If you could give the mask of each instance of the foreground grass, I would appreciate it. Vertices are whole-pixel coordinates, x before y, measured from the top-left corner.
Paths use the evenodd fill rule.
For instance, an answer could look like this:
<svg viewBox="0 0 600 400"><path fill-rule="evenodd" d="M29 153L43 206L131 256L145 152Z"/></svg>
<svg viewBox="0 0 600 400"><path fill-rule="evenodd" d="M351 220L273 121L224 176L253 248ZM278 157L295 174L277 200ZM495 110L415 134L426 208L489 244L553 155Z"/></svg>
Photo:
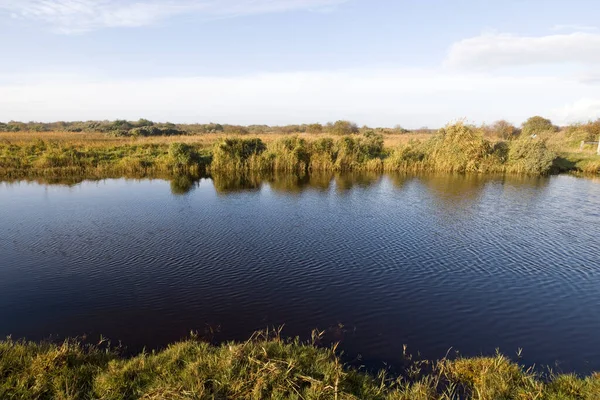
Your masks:
<svg viewBox="0 0 600 400"><path fill-rule="evenodd" d="M566 399L598 400L600 394L600 374L582 378L573 375L550 375L542 378L531 370L526 370L503 356L442 360L435 363L413 363L402 377L394 377L382 372L375 375L344 365L336 348L321 348L296 340L285 340L276 335L260 333L243 343L231 343L215 346L192 339L172 345L164 350L125 358L110 350L67 341L61 345L41 344L9 340L0 342L0 398L5 399L284 399Z"/></svg>

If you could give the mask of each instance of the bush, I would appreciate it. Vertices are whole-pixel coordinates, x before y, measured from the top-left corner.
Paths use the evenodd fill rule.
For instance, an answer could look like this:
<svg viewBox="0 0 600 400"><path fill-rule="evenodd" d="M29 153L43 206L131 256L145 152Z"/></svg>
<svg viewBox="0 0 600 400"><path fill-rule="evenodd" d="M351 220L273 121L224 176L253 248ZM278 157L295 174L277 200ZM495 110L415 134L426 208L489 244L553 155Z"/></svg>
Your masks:
<svg viewBox="0 0 600 400"><path fill-rule="evenodd" d="M520 130L513 125L508 122L504 120L500 120L493 123L489 129L490 133L494 136L501 139L506 140L510 140L516 138L521 133Z"/></svg>
<svg viewBox="0 0 600 400"><path fill-rule="evenodd" d="M533 174L548 174L551 170L553 162L556 157L554 153L547 148L545 140L528 137L524 137L511 143L508 155L508 170L511 172Z"/></svg>
<svg viewBox="0 0 600 400"><path fill-rule="evenodd" d="M183 143L171 143L169 147L168 153L171 162L174 166L179 167L185 167L190 165L197 160L197 154L191 146L187 144Z"/></svg>
<svg viewBox="0 0 600 400"><path fill-rule="evenodd" d="M499 161L493 158L494 154L492 146L488 141L484 139L482 131L473 126L459 122L448 126L439 131L437 136L432 139L426 145L427 162L433 170L449 172L487 172L491 170L502 168Z"/></svg>
<svg viewBox="0 0 600 400"><path fill-rule="evenodd" d="M306 129L306 132L314 134L322 133L323 131L323 127L322 125L318 123L313 123L315 124L309 124Z"/></svg>
<svg viewBox="0 0 600 400"><path fill-rule="evenodd" d="M551 120L544 118L540 116L535 116L528 119L522 126L522 133L525 135L530 136L548 132L555 132L559 129L552 124Z"/></svg>
<svg viewBox="0 0 600 400"><path fill-rule="evenodd" d="M328 131L333 134L338 135L346 135L355 134L359 132L358 126L354 123L347 121L343 120L339 120L332 124L328 124Z"/></svg>

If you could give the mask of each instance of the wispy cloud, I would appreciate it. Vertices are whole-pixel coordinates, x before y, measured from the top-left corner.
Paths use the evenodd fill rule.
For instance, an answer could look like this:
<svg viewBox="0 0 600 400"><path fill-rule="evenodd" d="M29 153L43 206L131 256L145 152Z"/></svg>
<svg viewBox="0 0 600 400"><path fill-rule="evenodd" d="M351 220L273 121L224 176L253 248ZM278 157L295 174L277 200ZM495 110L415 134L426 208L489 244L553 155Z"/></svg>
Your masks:
<svg viewBox="0 0 600 400"><path fill-rule="evenodd" d="M573 24L560 24L555 26L554 25L553 30L558 31L574 31L578 32L587 31L599 31L600 29L596 26L592 26Z"/></svg>
<svg viewBox="0 0 600 400"><path fill-rule="evenodd" d="M492 69L502 67L548 64L569 63L592 65L600 64L600 34L584 32L577 32L573 33L533 37L499 33L487 34L465 39L455 43L451 47L445 61L445 66L482 69Z"/></svg>
<svg viewBox="0 0 600 400"><path fill-rule="evenodd" d="M252 14L282 12L296 10L328 10L348 0L162 0L8 0L0 0L0 19L10 17L17 19L39 21L46 23L56 31L63 33L75 33L113 27L137 27L150 25L177 15L188 13L195 13L208 17L228 17Z"/></svg>

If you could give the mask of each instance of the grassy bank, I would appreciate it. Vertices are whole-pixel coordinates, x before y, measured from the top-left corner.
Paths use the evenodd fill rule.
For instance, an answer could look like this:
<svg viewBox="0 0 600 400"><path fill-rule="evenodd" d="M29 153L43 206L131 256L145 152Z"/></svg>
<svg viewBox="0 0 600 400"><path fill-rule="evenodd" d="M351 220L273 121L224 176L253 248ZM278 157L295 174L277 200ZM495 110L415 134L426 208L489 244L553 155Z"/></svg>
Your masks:
<svg viewBox="0 0 600 400"><path fill-rule="evenodd" d="M369 131L359 135L349 135L335 138L325 137L309 140L297 135L286 137L267 143L257 138L248 139L241 137L223 139L214 147L210 171L233 172L280 171L302 173L329 171L343 172L354 171L485 173L504 173L544 175L554 172L576 170L578 163L560 164L559 154L549 147L545 138L529 137L493 141L486 139L480 129L459 122L439 130L436 134L421 140L412 139L386 148L384 136ZM584 168L588 172L598 172L589 164ZM589 155L589 159L595 162L597 157Z"/></svg>
<svg viewBox="0 0 600 400"><path fill-rule="evenodd" d="M483 129L457 122L431 134L382 134L372 130L363 130L357 134L332 136L312 133L223 136L219 134L119 137L96 133L56 132L0 132L0 176L7 178L70 176L83 175L92 177L123 176L149 176L187 174L197 174L206 171L231 173L250 172L290 172L299 173L367 171L372 172L447 172L470 173L503 173L543 175L555 172L575 171L589 173L600 173L600 158L592 148L579 149L579 137L577 133L551 132L505 139L488 137Z"/></svg>
<svg viewBox="0 0 600 400"><path fill-rule="evenodd" d="M30 140L4 140L0 142L0 175L6 178L35 177L55 177L84 175L90 177L137 176L156 176L175 173L201 173L209 162L210 152L203 150L202 146L177 142L167 141L160 143L110 140L104 141L82 138L75 138L58 140L39 136Z"/></svg>
<svg viewBox="0 0 600 400"><path fill-rule="evenodd" d="M335 348L319 348L310 343L281 339L278 335L258 334L246 342L214 346L194 339L172 345L164 350L125 358L110 350L87 346L71 341L59 345L29 343L9 340L0 342L0 399L295 399L489 399L582 399L597 400L600 393L600 374L582 378L573 375L537 375L533 370L526 370L502 355L486 358L445 359L434 363L413 362L400 378L384 373L370 374L343 364Z"/></svg>

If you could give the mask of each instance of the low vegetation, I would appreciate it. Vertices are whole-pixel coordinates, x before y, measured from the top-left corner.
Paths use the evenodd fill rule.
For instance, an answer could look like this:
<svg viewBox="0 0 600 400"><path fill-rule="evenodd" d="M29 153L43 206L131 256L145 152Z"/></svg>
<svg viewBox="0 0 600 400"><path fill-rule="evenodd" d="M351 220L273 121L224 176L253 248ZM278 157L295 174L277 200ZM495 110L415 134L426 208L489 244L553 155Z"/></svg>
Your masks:
<svg viewBox="0 0 600 400"><path fill-rule="evenodd" d="M171 345L162 351L146 352L130 357L125 357L105 346L89 346L70 340L61 344L37 343L8 340L0 342L0 398L5 399L263 399L477 399L485 400L504 399L558 399L597 400L600 392L600 374L584 378L573 375L538 374L532 370L527 370L503 356L447 359L436 362L413 362L407 356L407 368L398 376L383 371L373 374L344 364L336 347L324 348L314 346L320 334L314 333L311 343L304 343L297 339L290 340L282 339L279 334L259 333L244 343L227 343L217 346L193 339Z"/></svg>
<svg viewBox="0 0 600 400"><path fill-rule="evenodd" d="M195 125L157 124L149 120L102 122L42 124L35 132L20 130L36 128L35 124L8 123L0 125L0 146L0 176L6 178L77 175L98 176L134 174L144 176L174 173L198 174L207 170L215 172L294 172L302 175L316 172L381 171L418 172L432 171L466 173L505 173L543 175L555 172L572 171L600 174L600 158L593 143L600 135L600 120L559 129L544 117L531 117L520 129L503 120L488 126L479 127L461 122L451 124L433 133L428 131L410 132L398 127L392 129L360 127L346 120L324 125L317 124L276 127L263 126L239 127L215 124ZM44 132L60 126L68 132Z"/></svg>

